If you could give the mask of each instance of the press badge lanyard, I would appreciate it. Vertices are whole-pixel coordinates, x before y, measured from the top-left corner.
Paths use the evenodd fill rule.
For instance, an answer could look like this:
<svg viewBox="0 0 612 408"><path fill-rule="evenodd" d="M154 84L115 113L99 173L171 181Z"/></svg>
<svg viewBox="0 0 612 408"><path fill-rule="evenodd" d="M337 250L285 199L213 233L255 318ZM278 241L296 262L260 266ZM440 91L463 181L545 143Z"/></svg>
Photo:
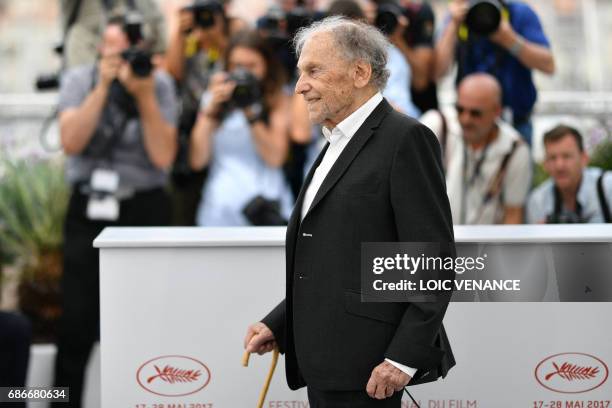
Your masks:
<svg viewBox="0 0 612 408"><path fill-rule="evenodd" d="M117 127L111 120L112 134L107 138L106 142L100 152L94 156L95 164L90 177L86 192L89 196L86 211L87 218L91 220L110 221L118 221L120 209L119 200L120 179L119 173L112 168L113 156L113 151L114 147L121 138L126 128L129 118L124 114ZM94 68L93 75L92 87L95 86L95 79L97 75L97 69Z"/></svg>

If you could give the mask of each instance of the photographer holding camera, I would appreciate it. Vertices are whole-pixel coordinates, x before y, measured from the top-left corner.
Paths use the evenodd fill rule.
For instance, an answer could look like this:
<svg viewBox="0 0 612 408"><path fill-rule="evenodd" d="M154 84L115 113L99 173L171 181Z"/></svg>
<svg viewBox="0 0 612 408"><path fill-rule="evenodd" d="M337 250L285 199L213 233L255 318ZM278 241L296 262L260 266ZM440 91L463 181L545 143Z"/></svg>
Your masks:
<svg viewBox="0 0 612 408"><path fill-rule="evenodd" d="M289 97L284 91L285 79L284 71L264 38L254 32L243 31L232 38L225 54L224 62L227 72L220 72L212 76L208 89L202 98L201 110L191 136L190 163L193 169L200 169L208 165L209 171L197 217L197 225L212 226L271 225L284 224L292 207L292 197L281 167L285 161L288 149Z"/></svg>
<svg viewBox="0 0 612 408"><path fill-rule="evenodd" d="M376 26L384 30L385 25L393 27L400 26L400 30L390 40L399 49L410 65L411 71L411 77L410 90L413 103L422 112L438 108L437 89L433 74L434 60L435 55L433 38L435 19L433 11L428 2L410 0L390 1L376 1L378 7L374 22ZM391 8L386 5L391 3Z"/></svg>
<svg viewBox="0 0 612 408"><path fill-rule="evenodd" d="M436 77L440 79L457 60L458 66L456 84L467 75L476 72L486 72L496 77L502 86L503 96L503 105L507 110L505 117L521 134L530 145L532 132L531 115L537 94L531 71L535 69L550 75L554 73L555 65L549 42L543 31L539 18L527 4L511 0L452 0L449 5L450 16L436 45Z"/></svg>
<svg viewBox="0 0 612 408"><path fill-rule="evenodd" d="M85 369L92 346L99 337L99 271L98 252L92 245L94 238L107 226L144 226L167 225L170 220L170 201L164 189L167 178L167 170L173 161L176 149L176 130L174 125L176 112L173 83L168 76L153 70L150 53L130 42L124 18L111 18L103 34L98 63L75 68L67 72L62 80L59 99L59 122L62 147L67 155L66 174L72 188L64 229L63 315L60 323L55 370L55 382L57 386L70 387L70 407L80 407Z"/></svg>
<svg viewBox="0 0 612 408"><path fill-rule="evenodd" d="M179 101L178 139L179 147L172 173L173 225L195 225L195 216L201 197L202 188L206 175L206 168L195 172L189 165L189 143L191 132L197 118L201 96L207 88L210 76L223 68L221 59L229 41L230 23L221 3L215 0L196 0L178 10L176 20L171 33L166 58L166 68L176 81Z"/></svg>

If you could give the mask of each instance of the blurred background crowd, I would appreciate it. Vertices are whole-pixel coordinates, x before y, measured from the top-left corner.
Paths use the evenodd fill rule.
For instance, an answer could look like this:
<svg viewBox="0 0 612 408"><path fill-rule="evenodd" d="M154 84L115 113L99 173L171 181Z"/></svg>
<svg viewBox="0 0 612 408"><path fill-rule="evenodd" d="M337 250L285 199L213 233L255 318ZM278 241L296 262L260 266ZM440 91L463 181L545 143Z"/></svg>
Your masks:
<svg viewBox="0 0 612 408"><path fill-rule="evenodd" d="M222 226L285 225L304 179L326 141L319 126L311 126L302 96L293 92L300 75L291 42L298 29L329 16L343 16L377 26L389 39L387 66L391 76L383 94L394 108L428 125L440 142L454 224L610 223L612 184L612 144L609 134L612 81L604 74L612 64L608 41L612 4L603 0L444 0L226 1L204 0L65 0L50 2L0 0L0 231L0 271L3 309L20 308L30 321L13 314L0 313L0 364L14 369L0 372L0 386L24 383L28 340L56 342L55 384L70 386L72 405L78 406L89 352L99 337L98 256L91 243L105 226ZM10 327L15 336L3 340L2 327Z"/></svg>

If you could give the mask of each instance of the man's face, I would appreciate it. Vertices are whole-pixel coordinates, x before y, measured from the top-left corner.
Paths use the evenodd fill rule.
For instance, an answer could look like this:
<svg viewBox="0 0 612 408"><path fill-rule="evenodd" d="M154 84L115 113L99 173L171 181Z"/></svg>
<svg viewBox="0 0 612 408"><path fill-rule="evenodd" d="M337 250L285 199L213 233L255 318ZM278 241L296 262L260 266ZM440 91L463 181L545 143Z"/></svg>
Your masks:
<svg viewBox="0 0 612 408"><path fill-rule="evenodd" d="M571 135L567 135L556 141L545 143L545 156L544 167L554 180L558 188L562 190L572 190L577 188L580 182L583 169L588 164L588 157L585 152L581 152L575 139Z"/></svg>
<svg viewBox="0 0 612 408"><path fill-rule="evenodd" d="M313 123L322 124L331 129L349 114L355 98L354 76L350 75L352 65L343 58L330 33L319 33L310 38L304 45L298 61L298 67L300 75L295 88L295 92L303 95L306 102L310 120Z"/></svg>
<svg viewBox="0 0 612 408"><path fill-rule="evenodd" d="M123 30L121 26L114 24L110 24L104 32L102 40L102 44L100 48L100 54L104 57L109 56L120 55L122 52L130 47L129 39Z"/></svg>
<svg viewBox="0 0 612 408"><path fill-rule="evenodd" d="M494 129L496 120L499 116L501 112L501 108L499 102L495 100L495 96L488 92L480 92L473 86L466 89L459 88L458 99L456 106L459 122L462 129L465 142L470 143L480 143L484 142Z"/></svg>

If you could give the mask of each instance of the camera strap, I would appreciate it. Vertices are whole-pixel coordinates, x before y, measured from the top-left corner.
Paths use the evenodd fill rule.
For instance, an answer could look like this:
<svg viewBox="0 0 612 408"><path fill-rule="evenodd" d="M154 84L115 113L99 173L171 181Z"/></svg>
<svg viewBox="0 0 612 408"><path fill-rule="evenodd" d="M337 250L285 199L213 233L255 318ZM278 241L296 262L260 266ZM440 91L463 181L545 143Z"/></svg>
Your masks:
<svg viewBox="0 0 612 408"><path fill-rule="evenodd" d="M77 19L83 2L83 0L75 0L74 6L73 7L70 12L69 16L66 23L65 31L64 31L62 44L65 44L70 28L73 26Z"/></svg>
<svg viewBox="0 0 612 408"><path fill-rule="evenodd" d="M478 210L476 213L479 219L482 212L482 208L492 200L496 196L501 195L501 201L503 205L502 185L506 175L509 162L517 147L522 143L521 140L515 140L510 149L503 157L497 170L490 182L487 190L483 197ZM465 172L464 175L464 189L462 197L461 219L464 224L466 221L467 213L466 209L468 188L465 182ZM483 155L480 157L483 162L486 151L483 151ZM464 166L464 172L465 170L465 164Z"/></svg>
<svg viewBox="0 0 612 408"><path fill-rule="evenodd" d="M98 147L95 152L90 152L90 156L92 156L100 163L105 162L112 163L113 155L113 148L122 137L129 121L129 117L107 97L107 99L100 118L100 123L105 122L110 125L105 129L102 129L100 125L96 128L93 138L100 132L103 132L100 136L104 138L105 142L102 147ZM96 65L92 71L92 79L91 90L94 89L97 83L97 78L98 70ZM118 118L116 121L112 118Z"/></svg>
<svg viewBox="0 0 612 408"><path fill-rule="evenodd" d="M610 212L610 208L606 198L603 186L603 179L606 172L604 169L598 179L597 184L597 190L599 202L604 220L605 223L612 223L612 218Z"/></svg>

